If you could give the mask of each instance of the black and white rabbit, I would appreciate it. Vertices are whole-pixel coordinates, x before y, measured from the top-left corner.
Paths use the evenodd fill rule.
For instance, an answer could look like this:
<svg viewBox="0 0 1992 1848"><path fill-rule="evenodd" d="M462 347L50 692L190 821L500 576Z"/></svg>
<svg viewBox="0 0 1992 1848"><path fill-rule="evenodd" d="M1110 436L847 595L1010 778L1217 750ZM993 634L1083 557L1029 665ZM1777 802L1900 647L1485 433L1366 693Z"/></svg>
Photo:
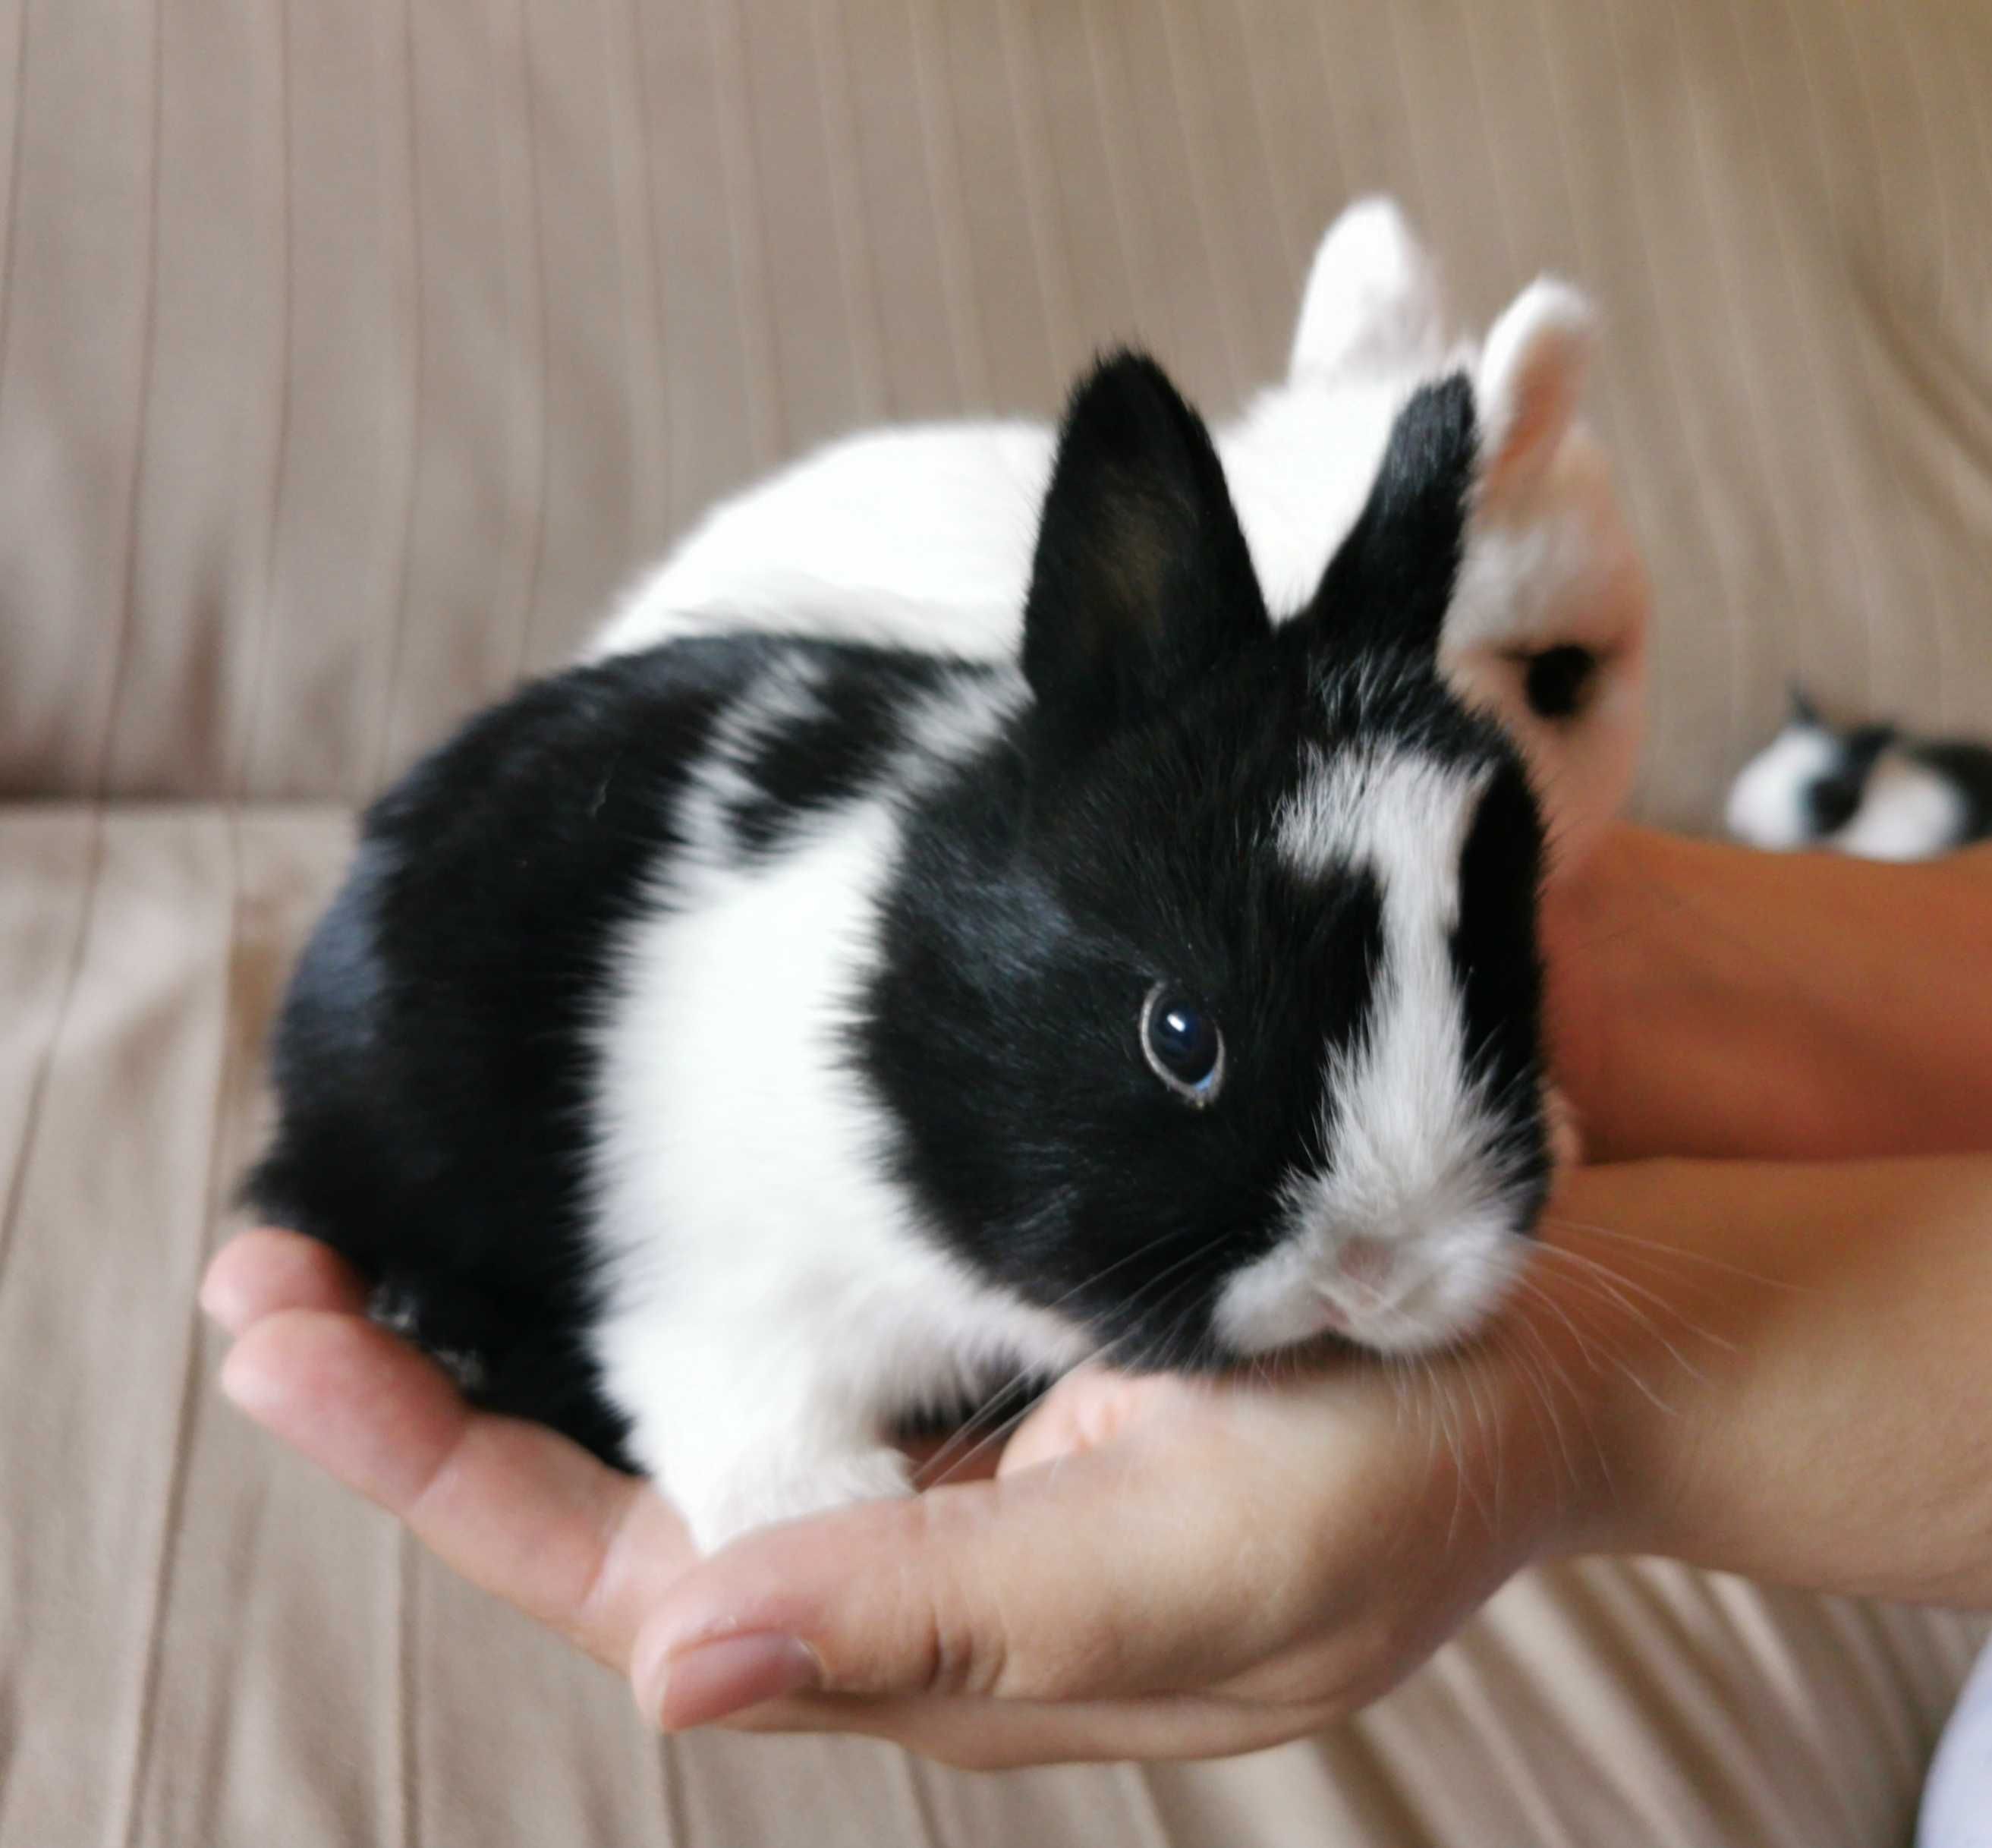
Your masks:
<svg viewBox="0 0 1992 1848"><path fill-rule="evenodd" d="M1935 858L1992 836L1992 748L1973 740L1917 737L1885 722L1841 727L1828 721L1799 687L1792 687L1787 721L1773 740L1739 772L1727 799L1724 820L1731 834L1750 844L1779 851L1820 847L1871 859L1906 862Z"/></svg>
<svg viewBox="0 0 1992 1848"><path fill-rule="evenodd" d="M895 1425L1098 1355L1131 1366L1204 1369L1332 1333L1376 1352L1425 1350L1472 1330L1517 1271L1550 1178L1535 921L1543 826L1516 749L1445 687L1436 659L1479 465L1473 389L1463 375L1421 387L1398 417L1368 501L1302 615L1271 622L1206 428L1150 360L1117 356L1074 393L1042 510L1019 665L770 632L694 636L554 674L469 723L373 807L351 875L304 954L275 1042L280 1127L248 1190L262 1212L332 1243L375 1283L379 1311L445 1355L486 1403L549 1423L657 1480L708 1547L751 1526L909 1487Z"/></svg>

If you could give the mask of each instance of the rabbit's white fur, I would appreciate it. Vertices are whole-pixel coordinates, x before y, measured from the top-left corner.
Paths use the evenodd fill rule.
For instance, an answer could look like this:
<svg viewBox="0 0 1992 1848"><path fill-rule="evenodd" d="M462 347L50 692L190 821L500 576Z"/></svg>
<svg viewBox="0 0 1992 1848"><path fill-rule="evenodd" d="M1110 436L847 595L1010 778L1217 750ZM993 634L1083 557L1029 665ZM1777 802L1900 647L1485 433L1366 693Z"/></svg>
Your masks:
<svg viewBox="0 0 1992 1848"><path fill-rule="evenodd" d="M1971 806L1964 789L1952 778L1905 750L1891 748L1881 752L1868 777L1858 809L1847 825L1825 844L1844 854L1884 861L1909 862L1935 858L1968 843L1971 837Z"/></svg>
<svg viewBox="0 0 1992 1848"><path fill-rule="evenodd" d="M878 1153L891 1128L863 1089L843 1081L844 1016L825 999L850 991L878 954L877 905L901 844L895 806L873 802L827 815L772 864L726 863L696 851L667 909L632 925L619 972L620 1004L604 1020L595 1202L605 1262L594 1353L613 1402L631 1412L630 1448L709 1549L752 1527L909 1489L906 1463L878 1430L881 1400L913 1407L974 1400L1025 1365L1052 1375L1086 1359L1092 1345L1076 1325L981 1279L922 1232ZM737 1078L741 1046L756 1049L751 1084ZM979 735L972 711L962 739Z"/></svg>
<svg viewBox="0 0 1992 1848"><path fill-rule="evenodd" d="M1478 346L1448 344L1436 268L1393 202L1374 197L1352 204L1329 230L1311 267L1286 380L1262 392L1216 437L1255 566L1276 613L1301 608L1361 506L1396 413L1419 383L1464 366L1473 372L1486 453L1485 476L1443 655L1458 690L1494 710L1525 748L1546 807L1558 865L1579 857L1626 796L1641 738L1648 585L1601 451L1574 416L1592 341L1589 305L1568 285L1542 278L1522 292ZM1016 650L1038 518L1053 457L1053 431L1039 422L987 420L889 427L837 441L719 505L626 596L588 650L595 657L646 647L674 636L745 626L883 641L991 659ZM1600 665L1585 705L1567 720L1539 719L1523 694L1523 655L1561 643L1591 650Z"/></svg>

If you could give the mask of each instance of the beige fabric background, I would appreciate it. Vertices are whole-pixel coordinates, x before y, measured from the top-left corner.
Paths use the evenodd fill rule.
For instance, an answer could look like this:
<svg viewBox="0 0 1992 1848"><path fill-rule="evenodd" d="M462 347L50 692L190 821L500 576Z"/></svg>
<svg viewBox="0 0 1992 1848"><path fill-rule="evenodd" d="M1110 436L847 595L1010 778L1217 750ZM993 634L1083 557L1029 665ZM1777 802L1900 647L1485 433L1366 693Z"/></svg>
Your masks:
<svg viewBox="0 0 1992 1848"><path fill-rule="evenodd" d="M1395 191L1447 258L1462 312L1482 317L1543 266L1586 281L1609 317L1595 407L1656 580L1655 723L1645 812L1693 826L1772 721L1793 668L1843 708L1992 731L1992 12L1966 0L4 0L0 14L0 1848L645 1843L1864 1844L1905 1839L1922 1766L1977 1629L1943 1618L1775 1595L1664 1567L1591 1565L1526 1580L1404 1691L1330 1739L1228 1765L957 1777L868 1744L646 1738L615 1685L437 1571L388 1526L274 1450L219 1406L192 1290L258 1130L260 1040L288 960L345 852L347 810L460 712L571 648L616 585L721 489L854 422L967 410L1046 409L1093 346L1128 334L1150 340L1215 411L1276 368L1315 238L1352 193Z"/></svg>
<svg viewBox="0 0 1992 1848"><path fill-rule="evenodd" d="M1610 320L1597 410L1655 571L1659 618L1652 813L1692 823L1766 725L1794 665L1848 705L1952 722L1992 711L1983 561L1992 540L1991 12L1969 0L1697 0L1318 5L1291 0L1076 5L924 0L348 0L336 7L206 0L16 0L0 24L0 191L9 203L0 269L0 784L19 794L358 798L469 705L568 650L615 585L718 493L807 444L865 421L991 408L1046 410L1094 346L1138 333L1216 410L1276 370L1315 238L1356 192L1393 189L1448 258L1462 307L1481 320L1536 268L1563 268L1598 290Z"/></svg>

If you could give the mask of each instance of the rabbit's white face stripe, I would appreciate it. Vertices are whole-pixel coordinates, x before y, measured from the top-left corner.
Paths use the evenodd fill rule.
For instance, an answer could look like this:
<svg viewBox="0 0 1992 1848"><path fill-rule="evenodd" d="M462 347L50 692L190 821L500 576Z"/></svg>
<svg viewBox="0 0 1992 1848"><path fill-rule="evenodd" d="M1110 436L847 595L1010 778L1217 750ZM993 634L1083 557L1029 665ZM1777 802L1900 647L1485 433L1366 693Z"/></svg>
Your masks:
<svg viewBox="0 0 1992 1848"><path fill-rule="evenodd" d="M1372 868L1383 884L1387 902L1397 885L1446 914L1448 930L1458 921L1459 856L1472 815L1485 788L1488 775L1408 752L1365 751L1333 757L1313 746L1307 776L1275 817L1274 844L1290 867L1304 878L1318 878L1358 861Z"/></svg>
<svg viewBox="0 0 1992 1848"><path fill-rule="evenodd" d="M1264 1352L1334 1326L1374 1349L1410 1352L1445 1342L1480 1318L1507 1282L1519 1258L1516 1179L1498 1156L1499 1124L1468 1072L1464 1006L1451 947L1460 914L1459 871L1466 840L1487 786L1488 775L1400 752L1318 760L1276 820L1275 850L1305 876L1359 866L1376 878L1383 899L1383 952L1364 1027L1349 1045L1330 1055L1325 1076L1322 1144L1332 1154L1327 1168L1293 1171L1285 1185L1289 1236L1227 1285L1215 1316L1219 1336L1238 1352ZM1388 1259L1388 1284L1352 1276L1342 1261L1353 1240Z"/></svg>

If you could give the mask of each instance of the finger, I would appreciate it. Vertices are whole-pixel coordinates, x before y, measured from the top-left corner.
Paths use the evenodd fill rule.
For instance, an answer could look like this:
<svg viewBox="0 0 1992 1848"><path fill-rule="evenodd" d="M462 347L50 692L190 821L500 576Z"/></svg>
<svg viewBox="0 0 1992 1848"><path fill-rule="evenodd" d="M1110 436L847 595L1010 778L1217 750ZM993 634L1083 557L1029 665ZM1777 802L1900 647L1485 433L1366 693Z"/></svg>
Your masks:
<svg viewBox="0 0 1992 1848"><path fill-rule="evenodd" d="M766 1733L832 1732L888 1739L914 1753L965 1769L994 1770L1055 1763L1200 1759L1260 1750L1318 1731L1342 1715L1344 1707L1328 1702L1275 1706L1194 1695L1161 1694L1124 1700L1041 1702L978 1698L879 1698L805 1695L758 1708L729 1724L738 1730Z"/></svg>
<svg viewBox="0 0 1992 1848"><path fill-rule="evenodd" d="M1090 1365L1062 1377L1011 1437L1002 1452L997 1473L1008 1476L1106 1446L1146 1419L1166 1416L1172 1406L1182 1403L1186 1392L1182 1381L1165 1376L1131 1376Z"/></svg>
<svg viewBox="0 0 1992 1848"><path fill-rule="evenodd" d="M925 1489L1015 1474L1066 1455L1098 1447L1131 1424L1155 1413L1168 1396L1182 1393L1185 1383L1170 1376L1127 1376L1100 1366L1088 1365L1062 1377L1035 1401L1012 1413L984 1413L944 1438L906 1441L900 1445L916 1465L916 1481Z"/></svg>
<svg viewBox="0 0 1992 1848"><path fill-rule="evenodd" d="M1202 1685L1238 1672L1275 1648L1291 1616L1301 1573L1289 1543L1308 1519L1290 1510L1274 1538L1257 1512L1226 1492L1224 1446L1176 1436L1163 1464L1145 1442L1117 1444L1036 1470L899 1502L877 1503L745 1538L691 1572L665 1595L638 1645L632 1676L643 1709L667 1729L703 1724L766 1696L766 1676L792 1643L807 1650L820 1689L875 1695L984 1694L1012 1700L1100 1699Z"/></svg>
<svg viewBox="0 0 1992 1848"><path fill-rule="evenodd" d="M643 1615L693 1559L692 1548L678 1519L645 1485L613 1471L550 1430L472 1410L439 1369L390 1335L350 1314L291 1309L258 1321L239 1342L223 1368L223 1387L249 1415L342 1481L402 1519L435 1553L469 1580L563 1633L605 1664L626 1672Z"/></svg>
<svg viewBox="0 0 1992 1848"><path fill-rule="evenodd" d="M199 1298L203 1311L231 1334L239 1334L262 1317L284 1309L316 1309L359 1313L363 1309L367 1291L361 1281L326 1245L295 1233L261 1227L242 1233L229 1241L211 1261L202 1284Z"/></svg>

